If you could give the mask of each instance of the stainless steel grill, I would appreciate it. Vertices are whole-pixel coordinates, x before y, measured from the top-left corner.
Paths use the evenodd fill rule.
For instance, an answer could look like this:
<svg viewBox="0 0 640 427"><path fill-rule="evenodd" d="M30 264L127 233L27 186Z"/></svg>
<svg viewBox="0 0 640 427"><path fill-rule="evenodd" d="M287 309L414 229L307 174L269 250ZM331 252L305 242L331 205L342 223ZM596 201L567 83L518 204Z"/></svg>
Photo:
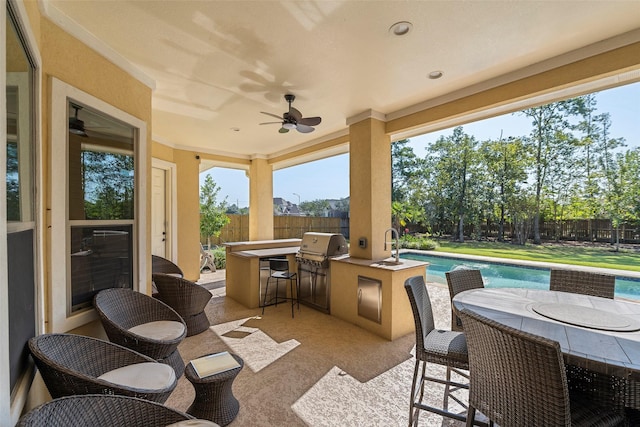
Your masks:
<svg viewBox="0 0 640 427"><path fill-rule="evenodd" d="M301 303L329 313L330 289L329 269L331 258L348 253L348 246L343 235L335 233L327 233L309 232L304 234L301 243L300 249L296 256L298 265L299 299Z"/></svg>
<svg viewBox="0 0 640 427"><path fill-rule="evenodd" d="M343 235L339 234L330 233L308 232L303 235L300 248L296 258L299 263L310 264L315 264L322 267L327 267L329 264L329 258L347 253L348 249L346 241Z"/></svg>

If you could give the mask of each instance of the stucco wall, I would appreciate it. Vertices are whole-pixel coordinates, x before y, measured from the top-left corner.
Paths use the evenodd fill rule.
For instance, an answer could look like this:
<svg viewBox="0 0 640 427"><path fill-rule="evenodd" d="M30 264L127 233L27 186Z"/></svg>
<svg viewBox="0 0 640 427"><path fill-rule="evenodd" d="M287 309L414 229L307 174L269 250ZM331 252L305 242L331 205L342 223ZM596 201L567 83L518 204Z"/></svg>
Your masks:
<svg viewBox="0 0 640 427"><path fill-rule="evenodd" d="M50 172L51 168L56 166L50 164L50 152L58 147L52 147L52 139L50 134L51 100L51 78L55 77L116 107L147 123L148 129L147 135L151 135L151 88L132 77L124 71L43 17L40 21L40 49L42 57L42 125L44 169L43 173L47 184L44 190L44 206L47 211L51 209L52 194ZM45 278L46 289L53 285L48 274L51 267L49 262L51 251L56 249L47 234L44 245ZM147 227L146 235L149 236L150 224L145 218L137 218L139 227ZM139 250L149 253L150 243L148 238L146 242L140 242ZM146 158L138 160L147 164L147 180L150 180L150 155ZM148 213L150 206L150 193L146 192L145 200L140 201L146 204ZM149 145L148 139L139 143ZM147 280L150 280L150 270L148 270ZM50 308L45 306L48 314Z"/></svg>
<svg viewBox="0 0 640 427"><path fill-rule="evenodd" d="M177 166L177 200L178 234L177 238L178 250L178 262L188 279L196 281L199 277L200 244L199 227L200 216L199 211L199 166L200 160L196 159L196 153L188 151L174 150L174 160Z"/></svg>
<svg viewBox="0 0 640 427"><path fill-rule="evenodd" d="M79 40L71 36L47 19L42 17L36 1L26 1L24 6L28 16L30 30L34 37L41 56L41 74L37 78L41 78L41 104L40 127L42 146L37 155L43 159L41 173L45 184L43 188L38 188L39 206L45 212L50 212L52 199L59 196L52 193L51 180L51 170L57 166L51 164L51 152L59 148L52 146L50 127L52 114L51 99L51 78L55 77L147 123L148 129L147 135L151 135L151 99L152 89L147 85L134 78ZM51 253L56 250L56 243L52 242L49 231L45 231L44 239L41 243L43 249L44 279L43 310L46 320L51 309L49 296L51 291ZM33 385L25 411L38 404L48 397L41 383L37 381ZM79 332L104 338L104 333L95 321L77 330ZM149 253L150 243L148 238L140 244L139 250ZM142 160L147 166L147 180L150 180L150 153ZM149 236L149 222L139 218L139 226L148 228L145 236ZM50 214L46 214L43 229L50 230ZM150 207L150 193L147 192L144 201L148 212ZM51 326L45 323L45 332L49 332ZM150 145L148 138L139 144ZM150 270L146 279L150 280Z"/></svg>

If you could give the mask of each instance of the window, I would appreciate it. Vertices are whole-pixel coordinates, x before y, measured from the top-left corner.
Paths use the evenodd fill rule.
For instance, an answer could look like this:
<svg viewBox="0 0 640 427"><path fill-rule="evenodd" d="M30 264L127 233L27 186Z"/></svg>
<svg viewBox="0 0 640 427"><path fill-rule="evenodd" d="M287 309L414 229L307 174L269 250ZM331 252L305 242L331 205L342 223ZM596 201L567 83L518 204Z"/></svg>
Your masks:
<svg viewBox="0 0 640 427"><path fill-rule="evenodd" d="M51 231L52 243L57 246L52 252L51 324L53 332L67 332L98 318L92 307L93 296L102 289L113 287L127 287L147 293L145 253L146 229L144 222L146 218L146 123L109 104L54 78L52 82L51 113L52 158L52 188Z"/></svg>
<svg viewBox="0 0 640 427"><path fill-rule="evenodd" d="M68 201L70 232L71 294L71 313L91 307L93 296L102 289L114 287L132 287L133 271L133 247L132 240L134 231L135 179L134 128L73 101L69 101L68 166Z"/></svg>

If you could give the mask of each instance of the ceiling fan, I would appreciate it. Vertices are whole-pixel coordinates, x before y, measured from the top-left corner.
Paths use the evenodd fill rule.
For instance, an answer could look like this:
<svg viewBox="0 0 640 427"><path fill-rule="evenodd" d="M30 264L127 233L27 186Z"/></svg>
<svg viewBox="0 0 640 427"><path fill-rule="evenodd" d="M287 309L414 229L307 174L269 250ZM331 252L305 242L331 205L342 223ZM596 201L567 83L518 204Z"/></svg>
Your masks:
<svg viewBox="0 0 640 427"><path fill-rule="evenodd" d="M290 105L295 100L295 96L291 94L285 94L284 97L289 104L289 108L288 112L283 113L282 117L266 112L260 112L263 114L277 118L281 121L260 123L260 125L271 124L281 124L280 133L286 133L295 128L298 132L305 133L309 133L315 130L314 126L318 125L321 121L321 117L313 117L303 118L301 112Z"/></svg>
<svg viewBox="0 0 640 427"><path fill-rule="evenodd" d="M83 137L88 137L84 125L84 121L78 118L78 111L83 108L76 104L71 103L71 107L76 111L73 117L69 117L69 132Z"/></svg>
<svg viewBox="0 0 640 427"><path fill-rule="evenodd" d="M85 108L81 105L77 104L73 102L69 102L70 109L76 110L69 118L68 125L68 132L83 137L112 137L117 135L119 127L112 121L87 109L82 114L84 120L79 118L79 112Z"/></svg>

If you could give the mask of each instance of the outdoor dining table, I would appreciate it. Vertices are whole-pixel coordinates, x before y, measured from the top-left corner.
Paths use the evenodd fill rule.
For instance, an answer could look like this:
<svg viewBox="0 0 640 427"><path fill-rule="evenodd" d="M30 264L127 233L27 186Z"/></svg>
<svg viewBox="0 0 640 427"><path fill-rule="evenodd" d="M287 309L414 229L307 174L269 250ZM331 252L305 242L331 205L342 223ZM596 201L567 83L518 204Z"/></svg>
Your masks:
<svg viewBox="0 0 640 427"><path fill-rule="evenodd" d="M456 311L469 310L507 326L559 342L566 366L581 368L585 373L605 378L609 387L620 388L617 401L627 407L640 409L640 303L616 299L611 299L557 291L516 288L482 288L462 292L453 297L452 304Z"/></svg>

